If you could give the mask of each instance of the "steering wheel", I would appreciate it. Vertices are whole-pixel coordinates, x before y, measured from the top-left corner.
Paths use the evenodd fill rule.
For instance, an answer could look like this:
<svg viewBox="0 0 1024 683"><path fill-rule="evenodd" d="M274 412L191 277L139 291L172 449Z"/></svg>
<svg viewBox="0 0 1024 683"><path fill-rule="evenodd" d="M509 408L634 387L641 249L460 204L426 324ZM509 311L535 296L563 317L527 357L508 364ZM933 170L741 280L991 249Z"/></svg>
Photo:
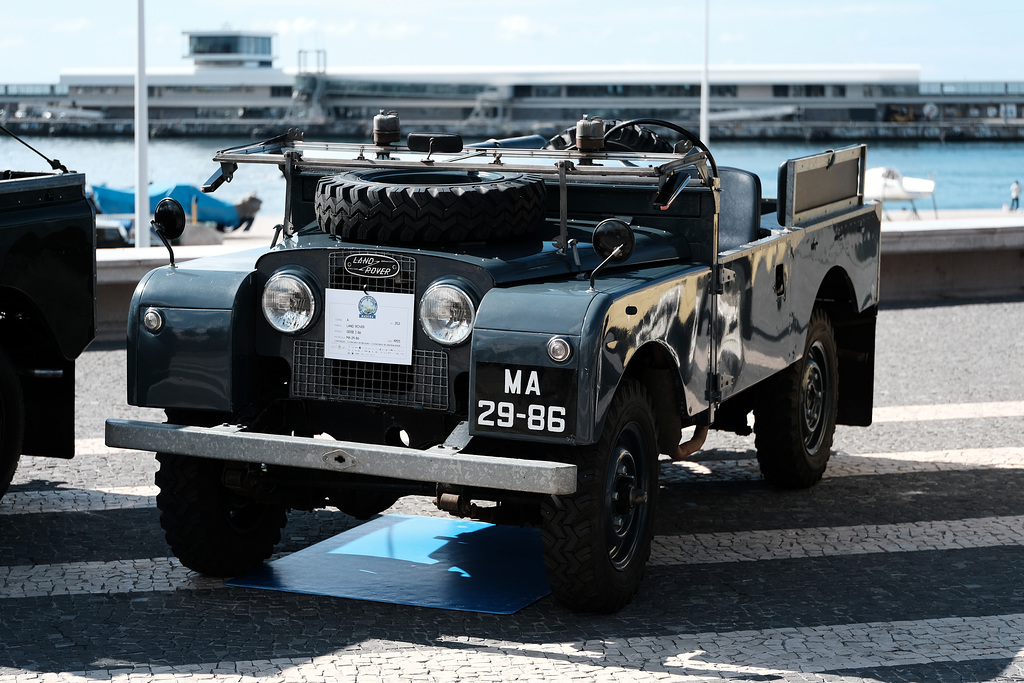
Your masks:
<svg viewBox="0 0 1024 683"><path fill-rule="evenodd" d="M604 134L604 139L607 141L612 134L626 127L637 125L655 125L667 128L682 135L683 137L705 153L711 167L712 173L714 177L718 177L718 167L710 150L706 144L690 131L674 123L660 119L646 118L638 118L631 120L620 122L608 129Z"/></svg>

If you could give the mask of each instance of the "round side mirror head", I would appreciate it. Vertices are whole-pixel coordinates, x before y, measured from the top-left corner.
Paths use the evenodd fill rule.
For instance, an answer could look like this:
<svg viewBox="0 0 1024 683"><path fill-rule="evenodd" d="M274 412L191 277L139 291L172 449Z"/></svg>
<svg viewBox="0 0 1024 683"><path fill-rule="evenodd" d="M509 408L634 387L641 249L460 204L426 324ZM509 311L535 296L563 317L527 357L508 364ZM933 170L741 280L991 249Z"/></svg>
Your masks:
<svg viewBox="0 0 1024 683"><path fill-rule="evenodd" d="M624 220L613 218L602 221L595 229L593 235L593 246L597 254L603 259L608 258L617 247L622 247L618 254L612 259L611 263L621 263L628 259L633 253L635 246L635 236L630 226Z"/></svg>
<svg viewBox="0 0 1024 683"><path fill-rule="evenodd" d="M186 221L184 209L177 200L168 197L161 200L157 205L154 214L153 223L158 232L171 241L181 236L184 231Z"/></svg>

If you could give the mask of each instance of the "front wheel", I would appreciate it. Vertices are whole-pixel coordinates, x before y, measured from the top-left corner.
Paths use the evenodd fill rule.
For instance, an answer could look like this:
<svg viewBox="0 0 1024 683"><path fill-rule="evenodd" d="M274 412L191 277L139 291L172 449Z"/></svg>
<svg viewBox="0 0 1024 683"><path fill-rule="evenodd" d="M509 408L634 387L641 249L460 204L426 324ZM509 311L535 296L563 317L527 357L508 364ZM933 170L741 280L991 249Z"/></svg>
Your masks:
<svg viewBox="0 0 1024 683"><path fill-rule="evenodd" d="M558 601L574 611L602 613L614 612L625 606L637 591L650 553L657 489L658 455L655 423L650 399L644 385L625 379L612 402L600 440L592 446L568 448L564 454L578 469L578 490L570 496L549 497L542 508L545 565L553 594Z"/></svg>
<svg viewBox="0 0 1024 683"><path fill-rule="evenodd" d="M203 574L214 576L236 576L259 567L271 554L286 520L285 508L279 504L257 502L231 490L222 483L224 462L204 458L158 453L156 457L160 466L155 478L159 489L157 505L161 512L160 521L172 551L184 566Z"/></svg>
<svg viewBox="0 0 1024 683"><path fill-rule="evenodd" d="M808 329L803 357L772 380L755 410L756 449L761 472L767 482L786 488L807 488L818 482L824 473L829 458L836 424L838 401L838 371L837 352L832 325L827 315L822 310L814 310Z"/></svg>

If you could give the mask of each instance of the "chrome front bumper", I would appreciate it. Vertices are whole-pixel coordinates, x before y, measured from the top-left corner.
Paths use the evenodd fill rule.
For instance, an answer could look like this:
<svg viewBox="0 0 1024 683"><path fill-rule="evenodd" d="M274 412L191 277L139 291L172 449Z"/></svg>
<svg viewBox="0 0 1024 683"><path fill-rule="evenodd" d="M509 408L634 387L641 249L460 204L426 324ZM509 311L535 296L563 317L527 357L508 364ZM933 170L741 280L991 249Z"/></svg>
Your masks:
<svg viewBox="0 0 1024 683"><path fill-rule="evenodd" d="M327 439L253 433L230 427L205 428L117 419L106 420L105 441L107 446L232 461L260 463L372 476L523 492L566 495L576 491L576 465L470 454L451 446L438 446L427 450L339 441Z"/></svg>

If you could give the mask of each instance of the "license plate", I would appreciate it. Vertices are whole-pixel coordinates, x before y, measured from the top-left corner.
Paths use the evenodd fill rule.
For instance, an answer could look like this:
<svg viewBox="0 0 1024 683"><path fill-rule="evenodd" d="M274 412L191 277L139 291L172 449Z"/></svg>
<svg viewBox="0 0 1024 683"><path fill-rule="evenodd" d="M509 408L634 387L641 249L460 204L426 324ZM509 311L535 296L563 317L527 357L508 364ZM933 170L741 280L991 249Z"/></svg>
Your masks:
<svg viewBox="0 0 1024 683"><path fill-rule="evenodd" d="M475 432L491 432L556 437L567 437L575 434L577 370L491 363L481 363L476 366L474 420Z"/></svg>

